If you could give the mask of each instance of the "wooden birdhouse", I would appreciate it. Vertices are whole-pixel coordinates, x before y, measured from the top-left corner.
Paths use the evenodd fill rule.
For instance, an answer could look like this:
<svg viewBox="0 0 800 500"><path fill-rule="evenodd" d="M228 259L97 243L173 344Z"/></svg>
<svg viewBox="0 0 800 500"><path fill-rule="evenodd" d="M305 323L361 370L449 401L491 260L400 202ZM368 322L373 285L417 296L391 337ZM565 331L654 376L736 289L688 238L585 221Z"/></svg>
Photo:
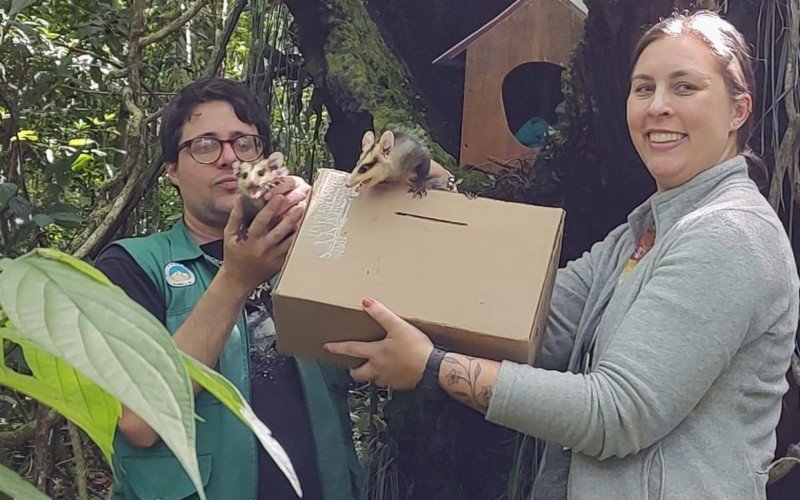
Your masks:
<svg viewBox="0 0 800 500"><path fill-rule="evenodd" d="M563 98L561 94L561 71L567 66L571 54L581 38L587 9L582 0L518 0L490 22L466 38L436 59L432 63L459 66L465 65L465 79L460 157L459 163L490 171L498 171L503 164L511 166L533 160L550 126L556 121L555 108Z"/></svg>

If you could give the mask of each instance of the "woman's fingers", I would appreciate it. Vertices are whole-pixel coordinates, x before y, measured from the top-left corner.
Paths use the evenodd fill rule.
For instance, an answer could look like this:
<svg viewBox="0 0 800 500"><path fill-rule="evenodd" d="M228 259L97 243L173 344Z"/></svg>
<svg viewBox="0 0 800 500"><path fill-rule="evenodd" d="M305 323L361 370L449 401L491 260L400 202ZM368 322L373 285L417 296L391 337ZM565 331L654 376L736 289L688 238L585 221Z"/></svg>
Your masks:
<svg viewBox="0 0 800 500"><path fill-rule="evenodd" d="M407 322L400 318L384 305L380 302L373 299L362 299L362 305L367 313L372 318L385 330L390 333L396 328L404 326Z"/></svg>
<svg viewBox="0 0 800 500"><path fill-rule="evenodd" d="M376 353L377 347L375 346L376 342L345 341L341 342L326 343L323 347L330 353L344 355L366 359L370 359Z"/></svg>

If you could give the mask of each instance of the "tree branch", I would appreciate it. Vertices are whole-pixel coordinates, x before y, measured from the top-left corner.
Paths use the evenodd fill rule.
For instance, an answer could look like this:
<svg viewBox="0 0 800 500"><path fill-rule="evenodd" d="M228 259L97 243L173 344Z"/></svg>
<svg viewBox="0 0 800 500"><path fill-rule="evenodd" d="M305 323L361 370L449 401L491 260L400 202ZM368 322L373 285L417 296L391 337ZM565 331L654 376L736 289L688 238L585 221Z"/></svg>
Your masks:
<svg viewBox="0 0 800 500"><path fill-rule="evenodd" d="M146 148L143 132L145 116L140 105L142 87L139 70L142 63L142 35L144 23L144 0L133 0L132 5L128 67L130 72L129 77L130 86L121 88L121 97L123 108L128 114L121 136L125 137L124 149L127 153L121 175L126 180L120 192L110 204L96 208L91 216L93 220L85 228L74 240L75 244L71 246L72 254L78 258L83 258L93 253L99 246L109 242L113 234L113 229L119 226L117 220L138 192L142 183L140 178L144 169L139 160ZM199 0L201 4L207 0Z"/></svg>
<svg viewBox="0 0 800 500"><path fill-rule="evenodd" d="M143 45L141 44L144 27L144 11L143 0L133 0L130 33L128 66L132 95L129 96L131 103L134 99L138 99L141 94L140 69L143 65L141 57ZM123 90L123 101L126 107L130 107L128 100Z"/></svg>
<svg viewBox="0 0 800 500"><path fill-rule="evenodd" d="M144 169L139 162L140 153L144 148L142 141L141 129L144 118L143 113L133 101L133 91L126 87L123 91L123 101L127 110L130 114L126 128L128 139L127 155L125 165L126 181L121 191L114 199L111 205L97 210L98 220L92 229L87 228L82 234L76 237L75 241L82 242L72 253L78 258L84 258L93 253L98 247L109 240L114 228L117 227L116 220L121 215L131 199L139 193L139 189L142 185L141 178Z"/></svg>
<svg viewBox="0 0 800 500"><path fill-rule="evenodd" d="M188 8L182 15L171 22L165 27L150 35L142 37L140 43L142 48L159 41L173 33L189 21L207 4L209 0L198 0Z"/></svg>
<svg viewBox="0 0 800 500"><path fill-rule="evenodd" d="M233 32L243 11L248 4L248 0L238 0L231 13L226 20L222 36L219 43L215 44L214 50L210 59L210 63L203 76L211 77L216 75L222 62L225 58L227 46L231 38Z"/></svg>
<svg viewBox="0 0 800 500"><path fill-rule="evenodd" d="M123 63L113 60L109 58L84 49L72 46L58 40L53 40L52 43L57 46L65 48L72 52L84 55L88 55L96 59L104 62L117 68L122 68L124 67Z"/></svg>
<svg viewBox="0 0 800 500"><path fill-rule="evenodd" d="M73 455L75 459L75 471L77 492L79 500L88 500L87 471L86 460L81 435L76 425L69 421L66 421L72 447Z"/></svg>
<svg viewBox="0 0 800 500"><path fill-rule="evenodd" d="M36 420L33 420L12 431L4 431L0 432L0 448L9 448L19 446L30 441L34 438L37 424ZM50 427L57 426L63 417L54 410L51 410L47 416Z"/></svg>
<svg viewBox="0 0 800 500"><path fill-rule="evenodd" d="M36 488L43 493L47 493L47 481L49 474L51 458L50 454L51 442L52 428L49 416L51 409L42 402L38 402L36 413L34 437L33 474Z"/></svg>

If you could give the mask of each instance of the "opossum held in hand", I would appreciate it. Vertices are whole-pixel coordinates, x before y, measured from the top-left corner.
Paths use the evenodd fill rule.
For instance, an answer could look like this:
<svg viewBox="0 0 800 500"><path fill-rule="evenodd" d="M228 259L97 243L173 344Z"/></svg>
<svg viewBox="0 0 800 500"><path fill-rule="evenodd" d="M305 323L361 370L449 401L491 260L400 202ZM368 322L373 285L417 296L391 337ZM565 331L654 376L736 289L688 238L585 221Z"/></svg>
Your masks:
<svg viewBox="0 0 800 500"><path fill-rule="evenodd" d="M284 155L280 152L273 152L270 156L255 163L245 162L234 162L233 167L233 172L238 184L238 191L243 195L244 203L243 224L238 233L238 241L246 240L248 228L259 211L267 204L263 197L269 190L281 183L288 174L288 170L284 166Z"/></svg>

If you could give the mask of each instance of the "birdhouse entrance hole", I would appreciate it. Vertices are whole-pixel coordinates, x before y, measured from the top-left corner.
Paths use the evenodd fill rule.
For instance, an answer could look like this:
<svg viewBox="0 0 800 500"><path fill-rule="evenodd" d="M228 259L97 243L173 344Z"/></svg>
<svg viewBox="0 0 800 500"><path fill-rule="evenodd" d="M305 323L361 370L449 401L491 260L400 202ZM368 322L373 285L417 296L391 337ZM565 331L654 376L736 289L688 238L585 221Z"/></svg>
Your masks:
<svg viewBox="0 0 800 500"><path fill-rule="evenodd" d="M544 62L527 62L517 66L506 75L502 84L502 102L509 131L523 147L536 148L543 146L548 127L554 126L557 120L556 108L563 99L561 87L562 66Z"/></svg>

